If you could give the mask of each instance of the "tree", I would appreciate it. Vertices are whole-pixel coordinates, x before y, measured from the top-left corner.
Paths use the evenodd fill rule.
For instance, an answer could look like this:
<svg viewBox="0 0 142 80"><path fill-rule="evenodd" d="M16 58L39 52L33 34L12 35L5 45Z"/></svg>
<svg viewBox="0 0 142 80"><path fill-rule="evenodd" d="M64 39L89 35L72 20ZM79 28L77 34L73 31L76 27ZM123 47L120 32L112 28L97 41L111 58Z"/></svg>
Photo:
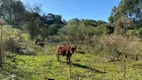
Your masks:
<svg viewBox="0 0 142 80"><path fill-rule="evenodd" d="M63 24L62 17L61 15L55 15L51 13L46 14L48 15L44 14L42 17L45 23L50 25L53 24Z"/></svg>
<svg viewBox="0 0 142 80"><path fill-rule="evenodd" d="M94 36L95 35L99 35L97 34L102 35L104 33L106 32L102 32L105 30L104 29L110 28L108 27L103 26L101 27L99 26L101 23L102 25L106 23L107 22L102 21L98 21L98 22L94 20L86 20L88 19L84 20L80 20L76 18L75 19L69 20L66 26L60 29L59 31L59 35L63 37L65 37L63 38L67 41L73 42L74 41L78 42L76 41L83 41L88 39ZM100 31L101 29L101 32L98 33L98 29ZM98 26L97 28L97 24L100 24L99 25Z"/></svg>
<svg viewBox="0 0 142 80"><path fill-rule="evenodd" d="M26 29L24 30L28 32L31 38L32 39L36 38L38 35L42 33L42 29L44 25L44 23L40 20L37 19L35 20L28 21L24 23L23 28Z"/></svg>
<svg viewBox="0 0 142 80"><path fill-rule="evenodd" d="M0 5L1 3L0 8L0 17L4 19L5 20L7 24L13 25L15 27L20 27L21 23L23 19L23 14L25 11L25 9L22 2L19 0L0 0Z"/></svg>
<svg viewBox="0 0 142 80"><path fill-rule="evenodd" d="M43 5L39 4L36 3L32 5L30 4L26 4L25 7L26 11L30 13L41 13L41 6Z"/></svg>
<svg viewBox="0 0 142 80"><path fill-rule="evenodd" d="M24 23L22 28L26 31L24 32L28 32L31 38L32 39L36 38L39 34L42 34L42 30L44 29L41 29L45 26L43 20L42 16L39 14L41 10L40 5L36 4L32 5L33 6L29 5L25 7L26 9L25 13L24 14Z"/></svg>
<svg viewBox="0 0 142 80"><path fill-rule="evenodd" d="M140 26L140 22L142 19L142 15L141 17L142 12L141 10L142 0L121 0L119 5L118 7L114 7L112 10L112 13L109 18L109 22L115 26L115 32L118 33L125 33L130 29L134 29Z"/></svg>
<svg viewBox="0 0 142 80"><path fill-rule="evenodd" d="M114 16L116 12L117 8L115 5L112 10L111 14L108 20L111 25L113 25L114 21Z"/></svg>

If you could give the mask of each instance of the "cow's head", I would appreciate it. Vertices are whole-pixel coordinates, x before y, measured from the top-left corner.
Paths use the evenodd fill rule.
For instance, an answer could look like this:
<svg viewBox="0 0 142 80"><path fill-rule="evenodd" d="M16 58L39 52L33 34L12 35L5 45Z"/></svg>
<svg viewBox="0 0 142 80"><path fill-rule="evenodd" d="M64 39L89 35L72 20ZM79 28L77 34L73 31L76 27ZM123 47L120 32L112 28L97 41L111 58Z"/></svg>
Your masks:
<svg viewBox="0 0 142 80"><path fill-rule="evenodd" d="M70 46L70 53L73 54L77 47L77 45L73 44Z"/></svg>

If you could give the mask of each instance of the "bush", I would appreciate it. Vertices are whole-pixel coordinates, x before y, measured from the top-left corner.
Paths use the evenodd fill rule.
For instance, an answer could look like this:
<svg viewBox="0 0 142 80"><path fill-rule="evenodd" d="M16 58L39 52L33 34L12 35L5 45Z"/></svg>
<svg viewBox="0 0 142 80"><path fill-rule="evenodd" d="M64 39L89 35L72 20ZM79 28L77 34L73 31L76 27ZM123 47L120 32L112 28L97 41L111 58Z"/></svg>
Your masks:
<svg viewBox="0 0 142 80"><path fill-rule="evenodd" d="M139 34L137 30L128 30L126 33L127 35L132 36L138 36L138 34Z"/></svg>
<svg viewBox="0 0 142 80"><path fill-rule="evenodd" d="M139 37L142 38L142 28L140 28L138 32Z"/></svg>
<svg viewBox="0 0 142 80"><path fill-rule="evenodd" d="M29 34L23 33L21 34L21 38L25 40L29 40L30 38L30 36L28 35Z"/></svg>
<svg viewBox="0 0 142 80"><path fill-rule="evenodd" d="M2 45L3 50L8 51L14 51L18 46L18 42L21 38L21 31L17 29L12 28L12 26L8 25L7 25L3 26L4 27L0 26L1 27L3 28L1 28L2 30L2 35L1 33L2 38L0 42Z"/></svg>
<svg viewBox="0 0 142 80"><path fill-rule="evenodd" d="M123 56L128 57L133 59L137 59L141 53L140 53L142 50L142 45L140 41L140 38L136 37L131 37L133 36L129 37L125 37L121 35L110 35L112 36L107 36L102 40L104 41L102 41L105 46L105 50L108 54L109 56L119 59L121 59L119 58Z"/></svg>
<svg viewBox="0 0 142 80"><path fill-rule="evenodd" d="M113 33L114 29L113 31L113 27L112 27L108 24L104 24L100 25L94 28L94 35L95 35L99 36Z"/></svg>
<svg viewBox="0 0 142 80"><path fill-rule="evenodd" d="M59 36L55 35L53 36L49 36L48 38L48 42L51 43L57 43L65 41L64 40L63 36L62 38Z"/></svg>

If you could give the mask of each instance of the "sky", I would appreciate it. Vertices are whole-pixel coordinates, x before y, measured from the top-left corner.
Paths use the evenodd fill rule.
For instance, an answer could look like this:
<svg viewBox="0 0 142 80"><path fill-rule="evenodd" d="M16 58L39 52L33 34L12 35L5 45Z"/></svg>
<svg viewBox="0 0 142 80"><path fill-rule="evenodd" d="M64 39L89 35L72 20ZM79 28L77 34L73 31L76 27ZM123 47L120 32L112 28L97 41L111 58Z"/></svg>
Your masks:
<svg viewBox="0 0 142 80"><path fill-rule="evenodd" d="M101 20L109 22L108 21L108 17L110 16L112 9L114 6L118 6L120 2L120 0L19 0L21 1L25 4L23 5L29 4L33 5L34 4L41 4L42 13L51 13L61 15L63 19L68 20L75 18L82 19L86 19Z"/></svg>

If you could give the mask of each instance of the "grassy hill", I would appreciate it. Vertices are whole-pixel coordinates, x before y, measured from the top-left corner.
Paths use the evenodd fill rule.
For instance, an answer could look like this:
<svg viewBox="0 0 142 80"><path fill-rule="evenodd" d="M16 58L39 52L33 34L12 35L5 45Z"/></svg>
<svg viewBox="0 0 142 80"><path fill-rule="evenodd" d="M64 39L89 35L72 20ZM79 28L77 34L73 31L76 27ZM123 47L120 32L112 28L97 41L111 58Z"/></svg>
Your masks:
<svg viewBox="0 0 142 80"><path fill-rule="evenodd" d="M63 56L60 57L61 62L57 62L55 52L55 45L51 44L47 45L43 48L39 47L34 48L34 50L36 53L36 55L30 54L10 54L7 58L4 65L2 72L0 74L0 79L5 80L46 80L50 79L61 80L141 80L142 78L142 60L136 61L130 59L127 59L125 65L123 61L112 62L108 62L108 60L104 57L96 53L88 53L86 52L83 54L78 53L79 49L73 55L71 59L72 63L68 65L66 62L66 58Z"/></svg>

